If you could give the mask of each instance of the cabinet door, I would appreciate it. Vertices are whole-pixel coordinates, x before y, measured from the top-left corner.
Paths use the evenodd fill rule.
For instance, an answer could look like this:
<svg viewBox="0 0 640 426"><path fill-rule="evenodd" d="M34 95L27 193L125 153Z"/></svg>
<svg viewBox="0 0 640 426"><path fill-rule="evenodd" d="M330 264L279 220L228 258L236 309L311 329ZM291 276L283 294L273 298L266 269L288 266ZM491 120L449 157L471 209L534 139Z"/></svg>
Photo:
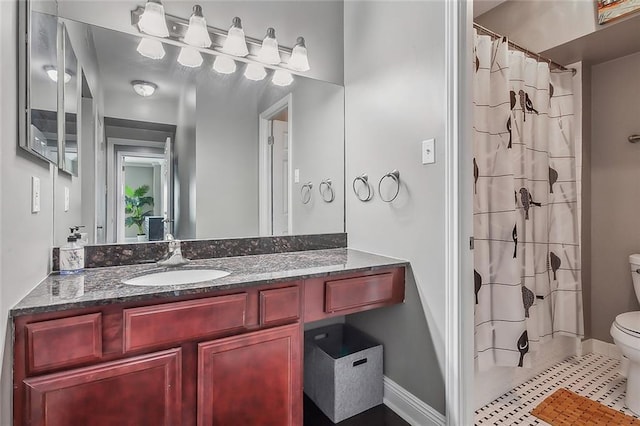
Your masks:
<svg viewBox="0 0 640 426"><path fill-rule="evenodd" d="M283 426L298 426L302 425L301 336L301 324L284 326L199 344L198 349L198 426L235 426L240 425Z"/></svg>
<svg viewBox="0 0 640 426"><path fill-rule="evenodd" d="M173 426L181 424L181 349L172 349L166 351L33 378L25 380L26 398L27 424L37 426L60 426L81 425L104 426L121 425L142 426Z"/></svg>

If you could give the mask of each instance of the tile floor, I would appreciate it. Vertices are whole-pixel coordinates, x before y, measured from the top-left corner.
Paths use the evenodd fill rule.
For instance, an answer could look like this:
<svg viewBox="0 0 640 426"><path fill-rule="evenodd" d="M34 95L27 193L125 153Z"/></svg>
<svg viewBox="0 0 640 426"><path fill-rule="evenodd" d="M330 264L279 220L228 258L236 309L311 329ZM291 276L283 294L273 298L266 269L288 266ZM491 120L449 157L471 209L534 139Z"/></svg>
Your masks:
<svg viewBox="0 0 640 426"><path fill-rule="evenodd" d="M606 356L592 353L584 355L582 358L574 357L559 363L543 372L537 376L498 398L475 412L475 425L549 425L528 413L558 388L563 387L629 415L634 415L624 407L624 392L626 379L618 374L619 362Z"/></svg>

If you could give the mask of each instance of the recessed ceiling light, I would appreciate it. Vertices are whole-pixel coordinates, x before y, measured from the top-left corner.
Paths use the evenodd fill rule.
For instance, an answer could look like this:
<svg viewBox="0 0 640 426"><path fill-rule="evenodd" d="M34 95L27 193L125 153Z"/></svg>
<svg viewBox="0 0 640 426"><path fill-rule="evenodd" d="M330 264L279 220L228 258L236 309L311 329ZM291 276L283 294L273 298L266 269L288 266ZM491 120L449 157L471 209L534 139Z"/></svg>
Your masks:
<svg viewBox="0 0 640 426"><path fill-rule="evenodd" d="M58 80L58 72L56 67L54 66L49 65L44 67L45 72L52 81L57 82ZM71 80L72 76L70 72L69 71L65 71L64 76L64 83L67 83Z"/></svg>
<svg viewBox="0 0 640 426"><path fill-rule="evenodd" d="M156 84L150 82L139 80L135 80L131 82L134 91L139 95L143 97L148 97L154 94L157 88Z"/></svg>

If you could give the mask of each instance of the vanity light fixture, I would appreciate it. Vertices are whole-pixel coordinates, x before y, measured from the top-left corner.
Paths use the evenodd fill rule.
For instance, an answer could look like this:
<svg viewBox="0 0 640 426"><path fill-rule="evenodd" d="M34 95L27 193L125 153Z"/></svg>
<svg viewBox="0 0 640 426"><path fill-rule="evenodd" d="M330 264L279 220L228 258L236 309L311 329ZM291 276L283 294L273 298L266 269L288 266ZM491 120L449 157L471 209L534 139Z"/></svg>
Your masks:
<svg viewBox="0 0 640 426"><path fill-rule="evenodd" d="M234 17L222 49L226 53L243 58L249 54L242 25L240 17Z"/></svg>
<svg viewBox="0 0 640 426"><path fill-rule="evenodd" d="M210 47L212 43L208 30L205 18L203 17L201 5L195 5L193 8L193 12L189 20L189 24L183 40L185 43L195 47L206 48Z"/></svg>
<svg viewBox="0 0 640 426"><path fill-rule="evenodd" d="M279 86L286 86L290 85L293 81L293 77L291 73L287 71L281 69L277 69L274 73L272 80L272 83Z"/></svg>
<svg viewBox="0 0 640 426"><path fill-rule="evenodd" d="M278 47L278 43L276 37L274 28L268 28L267 33L263 41L257 57L258 60L266 64L275 65L279 64L281 61L280 55Z"/></svg>
<svg viewBox="0 0 640 426"><path fill-rule="evenodd" d="M236 64L234 60L228 57L224 56L216 56L213 65L213 69L219 73L224 74L233 74L236 70Z"/></svg>
<svg viewBox="0 0 640 426"><path fill-rule="evenodd" d="M140 17L138 22L138 26L141 31L147 34L158 37L170 37L165 18L164 8L160 0L148 0L145 6L144 11Z"/></svg>
<svg viewBox="0 0 640 426"><path fill-rule="evenodd" d="M302 37L298 37L290 58L288 62L289 67L297 71L306 71L310 70L310 68L307 55L307 51L304 38Z"/></svg>
<svg viewBox="0 0 640 426"><path fill-rule="evenodd" d="M54 66L48 65L50 66L45 66L44 69L47 75L52 81L57 82L58 80L58 72L56 67ZM69 82L71 80L72 76L70 72L65 70L64 75L64 82L65 84Z"/></svg>
<svg viewBox="0 0 640 426"><path fill-rule="evenodd" d="M247 63L245 70L244 75L247 79L255 81L260 81L265 78L267 74L265 69L262 65L255 63Z"/></svg>
<svg viewBox="0 0 640 426"><path fill-rule="evenodd" d="M139 80L135 80L131 82L134 91L140 96L144 97L148 97L154 94L157 88L156 84L150 82Z"/></svg>
<svg viewBox="0 0 640 426"><path fill-rule="evenodd" d="M143 37L137 47L136 51L143 56L152 59L157 60L162 59L165 55L165 51L162 44L159 40Z"/></svg>
<svg viewBox="0 0 640 426"><path fill-rule="evenodd" d="M186 67L195 68L199 67L203 62L203 57L199 51L191 47L182 47L178 56L177 61L182 65Z"/></svg>

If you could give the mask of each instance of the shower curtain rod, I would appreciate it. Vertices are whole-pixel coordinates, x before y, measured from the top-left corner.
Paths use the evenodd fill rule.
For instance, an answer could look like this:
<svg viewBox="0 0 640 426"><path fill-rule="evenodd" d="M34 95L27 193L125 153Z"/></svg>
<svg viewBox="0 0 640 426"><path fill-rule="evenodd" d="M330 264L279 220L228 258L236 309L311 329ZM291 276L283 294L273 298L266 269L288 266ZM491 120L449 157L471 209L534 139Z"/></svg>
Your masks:
<svg viewBox="0 0 640 426"><path fill-rule="evenodd" d="M531 51L507 39L510 47L522 52L526 55L539 61L543 61L549 63L550 67L554 67L563 71L571 71L574 76L577 71L575 68L568 68L562 65L547 58L543 57L539 54ZM473 24L474 28L480 32L490 36L495 39L501 38L505 37L492 31L474 22Z"/></svg>

